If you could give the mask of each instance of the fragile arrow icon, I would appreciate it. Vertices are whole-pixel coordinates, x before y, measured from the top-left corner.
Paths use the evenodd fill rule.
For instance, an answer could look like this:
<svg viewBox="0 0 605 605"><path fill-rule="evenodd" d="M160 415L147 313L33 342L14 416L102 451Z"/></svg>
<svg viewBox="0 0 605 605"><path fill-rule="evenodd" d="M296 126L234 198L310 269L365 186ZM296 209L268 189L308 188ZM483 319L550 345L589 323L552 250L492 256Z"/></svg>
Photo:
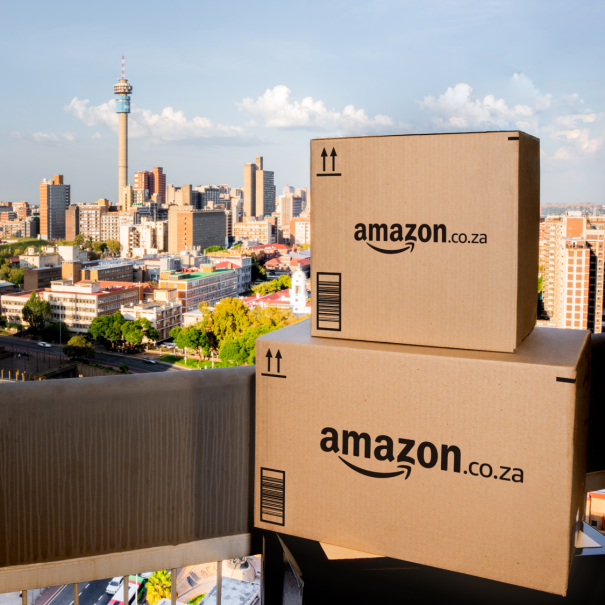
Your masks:
<svg viewBox="0 0 605 605"><path fill-rule="evenodd" d="M326 168L326 158L328 154L327 153L325 147L322 152L321 156L323 159L323 172L325 172Z"/></svg>
<svg viewBox="0 0 605 605"><path fill-rule="evenodd" d="M266 371L270 372L270 366L272 355L270 349L269 349L266 355L268 362L268 370Z"/></svg>
<svg viewBox="0 0 605 605"><path fill-rule="evenodd" d="M278 350L276 355L277 365L277 373L280 373L280 362L282 358L280 351Z"/></svg>
<svg viewBox="0 0 605 605"><path fill-rule="evenodd" d="M330 155L332 158L332 170L334 173L335 169L335 159L337 156L334 147ZM325 170L325 159L324 161L324 172Z"/></svg>

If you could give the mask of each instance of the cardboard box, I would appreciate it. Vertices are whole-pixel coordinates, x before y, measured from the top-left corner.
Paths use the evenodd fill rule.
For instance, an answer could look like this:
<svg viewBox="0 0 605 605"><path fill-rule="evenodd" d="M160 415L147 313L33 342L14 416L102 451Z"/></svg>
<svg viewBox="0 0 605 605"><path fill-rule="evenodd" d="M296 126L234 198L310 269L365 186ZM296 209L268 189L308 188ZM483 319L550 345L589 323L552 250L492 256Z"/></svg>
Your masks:
<svg viewBox="0 0 605 605"><path fill-rule="evenodd" d="M360 551L395 558L564 595L577 531L585 506L586 449L589 389L590 332L537 327L514 353L496 353L311 338L309 320L265 335L257 340L255 526Z"/></svg>
<svg viewBox="0 0 605 605"><path fill-rule="evenodd" d="M321 139L311 141L311 169L313 253L312 269L314 336L491 351L513 352L536 324L538 267L540 175L539 140L522 132L500 132Z"/></svg>

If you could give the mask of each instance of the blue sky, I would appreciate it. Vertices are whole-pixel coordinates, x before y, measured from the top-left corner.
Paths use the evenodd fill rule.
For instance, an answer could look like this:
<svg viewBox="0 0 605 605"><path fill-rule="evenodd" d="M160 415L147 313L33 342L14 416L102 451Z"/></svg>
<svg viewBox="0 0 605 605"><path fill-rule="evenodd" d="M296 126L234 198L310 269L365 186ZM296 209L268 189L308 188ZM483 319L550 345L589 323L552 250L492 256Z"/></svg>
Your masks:
<svg viewBox="0 0 605 605"><path fill-rule="evenodd" d="M309 186L309 139L318 137L370 134L522 129L542 139L542 203L605 203L605 85L603 24L605 3L549 1L348 1L250 2L129 1L88 3L59 1L53 3L34 1L4 5L0 68L4 91L0 99L0 200L38 202L38 182L60 172L72 186L72 202L90 202L105 196L115 202L117 183L117 126L112 85L119 79L121 55L126 54L126 76L134 87L130 120L129 180L135 171L163 165L169 184L243 183L243 164L263 154L266 168L274 171L278 191L285 184Z"/></svg>

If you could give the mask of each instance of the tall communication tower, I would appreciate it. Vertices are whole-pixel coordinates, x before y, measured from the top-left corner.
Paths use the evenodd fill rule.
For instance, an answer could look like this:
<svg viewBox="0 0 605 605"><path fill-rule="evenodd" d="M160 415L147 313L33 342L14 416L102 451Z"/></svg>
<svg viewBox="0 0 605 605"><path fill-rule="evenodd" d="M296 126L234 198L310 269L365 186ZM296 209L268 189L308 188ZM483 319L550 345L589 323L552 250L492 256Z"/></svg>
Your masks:
<svg viewBox="0 0 605 605"><path fill-rule="evenodd" d="M122 205L123 189L127 186L128 182L128 115L130 112L130 95L133 89L125 77L125 61L123 55L122 60L122 73L121 78L114 87L114 93L118 96L116 106L116 110L119 115L119 158L118 179L119 183L118 202L118 206Z"/></svg>

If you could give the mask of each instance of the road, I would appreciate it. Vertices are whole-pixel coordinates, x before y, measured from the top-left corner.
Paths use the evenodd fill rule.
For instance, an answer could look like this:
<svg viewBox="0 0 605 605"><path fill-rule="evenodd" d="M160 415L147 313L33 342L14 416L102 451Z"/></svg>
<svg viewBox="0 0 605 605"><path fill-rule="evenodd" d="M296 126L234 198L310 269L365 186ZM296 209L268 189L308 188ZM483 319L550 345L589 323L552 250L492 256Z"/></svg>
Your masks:
<svg viewBox="0 0 605 605"><path fill-rule="evenodd" d="M161 363L151 364L144 363L139 357L127 355L118 355L102 352L96 352L93 362L109 365L116 368L123 364L128 365L130 370L138 373L147 372L189 371L179 366ZM61 347L54 345L49 348L45 348L39 347L35 341L31 341L14 337L0 336L0 344L5 346L7 350L24 351L33 351L58 357L61 352Z"/></svg>
<svg viewBox="0 0 605 605"><path fill-rule="evenodd" d="M110 580L109 578L104 580L100 580L82 583L79 586L79 601L80 605L106 605L111 600L112 596L104 592ZM59 590L43 602L40 598L35 602L45 605L73 605L74 601L74 596L73 585L60 586Z"/></svg>

